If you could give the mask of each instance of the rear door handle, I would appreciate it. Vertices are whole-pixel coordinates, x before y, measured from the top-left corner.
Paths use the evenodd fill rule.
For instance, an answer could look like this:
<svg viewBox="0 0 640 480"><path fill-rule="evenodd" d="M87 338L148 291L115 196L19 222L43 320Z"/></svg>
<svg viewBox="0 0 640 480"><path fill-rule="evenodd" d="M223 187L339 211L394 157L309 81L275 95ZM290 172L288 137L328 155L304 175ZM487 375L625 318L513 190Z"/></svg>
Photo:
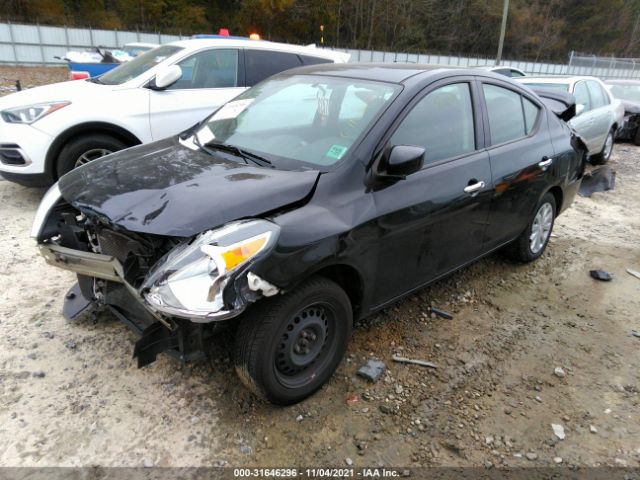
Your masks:
<svg viewBox="0 0 640 480"><path fill-rule="evenodd" d="M538 164L538 165L544 172L552 163L553 159L545 156Z"/></svg>
<svg viewBox="0 0 640 480"><path fill-rule="evenodd" d="M464 188L464 192L468 194L472 194L480 190L485 187L485 182L483 181L479 181Z"/></svg>

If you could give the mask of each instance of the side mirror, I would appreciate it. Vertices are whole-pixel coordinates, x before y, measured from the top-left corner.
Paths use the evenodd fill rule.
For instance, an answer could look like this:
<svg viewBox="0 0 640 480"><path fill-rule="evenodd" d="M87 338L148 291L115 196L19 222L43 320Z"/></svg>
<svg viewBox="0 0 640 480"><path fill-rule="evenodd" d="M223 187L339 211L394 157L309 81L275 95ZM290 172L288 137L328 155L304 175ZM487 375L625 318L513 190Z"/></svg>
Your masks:
<svg viewBox="0 0 640 480"><path fill-rule="evenodd" d="M578 116L582 114L585 110L585 105L583 104L577 104L576 107L576 116Z"/></svg>
<svg viewBox="0 0 640 480"><path fill-rule="evenodd" d="M389 148L380 161L377 171L379 176L398 180L403 179L408 175L412 174L418 171L422 168L424 160L425 149L419 146L403 145L397 145Z"/></svg>
<svg viewBox="0 0 640 480"><path fill-rule="evenodd" d="M179 80L182 76L182 70L180 66L176 65L171 65L171 66L161 69L156 75L155 79L150 83L149 87L154 90L164 90L172 85Z"/></svg>

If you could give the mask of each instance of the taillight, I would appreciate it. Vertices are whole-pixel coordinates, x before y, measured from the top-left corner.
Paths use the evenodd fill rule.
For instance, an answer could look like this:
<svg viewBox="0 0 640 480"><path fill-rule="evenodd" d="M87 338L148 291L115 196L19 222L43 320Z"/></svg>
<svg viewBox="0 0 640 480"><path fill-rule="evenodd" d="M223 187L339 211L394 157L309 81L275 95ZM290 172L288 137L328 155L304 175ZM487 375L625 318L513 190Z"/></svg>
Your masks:
<svg viewBox="0 0 640 480"><path fill-rule="evenodd" d="M85 71L70 71L70 79L73 80L82 80L90 78L89 72Z"/></svg>

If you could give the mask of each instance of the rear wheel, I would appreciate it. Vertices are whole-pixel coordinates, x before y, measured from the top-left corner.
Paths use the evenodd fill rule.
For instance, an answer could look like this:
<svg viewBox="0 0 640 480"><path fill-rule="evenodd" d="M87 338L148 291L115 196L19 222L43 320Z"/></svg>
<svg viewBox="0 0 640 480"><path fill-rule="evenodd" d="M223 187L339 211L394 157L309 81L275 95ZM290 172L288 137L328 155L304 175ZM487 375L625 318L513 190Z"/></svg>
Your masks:
<svg viewBox="0 0 640 480"><path fill-rule="evenodd" d="M57 175L59 177L78 167L114 152L127 148L126 144L120 140L110 135L104 134L87 134L73 139L66 144L61 151L58 157L57 166Z"/></svg>
<svg viewBox="0 0 640 480"><path fill-rule="evenodd" d="M602 165L607 163L611 155L613 149L614 139L614 129L611 129L607 136L601 152L591 157L590 162L595 165Z"/></svg>
<svg viewBox="0 0 640 480"><path fill-rule="evenodd" d="M511 259L521 262L530 262L540 257L546 248L553 228L556 210L556 206L555 197L550 193L546 193L542 198L536 207L534 215L524 232L513 242L505 248L505 252Z"/></svg>
<svg viewBox="0 0 640 480"><path fill-rule="evenodd" d="M636 129L635 133L633 137L633 141L635 145L640 146L640 127L636 127Z"/></svg>
<svg viewBox="0 0 640 480"><path fill-rule="evenodd" d="M264 299L255 305L242 320L236 334L235 355L236 371L245 385L255 393L276 404L287 405L301 401L319 389L331 376L339 364L346 349L352 326L352 311L348 295L334 282L320 276L309 280L293 291L276 297Z"/></svg>

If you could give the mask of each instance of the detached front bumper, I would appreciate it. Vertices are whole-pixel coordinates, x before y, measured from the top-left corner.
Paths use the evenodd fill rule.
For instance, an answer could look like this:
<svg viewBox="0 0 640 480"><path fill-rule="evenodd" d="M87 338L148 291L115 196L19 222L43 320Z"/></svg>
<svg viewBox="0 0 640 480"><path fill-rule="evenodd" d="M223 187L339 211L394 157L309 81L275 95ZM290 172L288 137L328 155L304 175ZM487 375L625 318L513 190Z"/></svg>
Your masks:
<svg viewBox="0 0 640 480"><path fill-rule="evenodd" d="M48 264L85 276L122 284L137 301L154 317L163 324L167 325L167 320L147 302L138 290L124 280L123 268L119 260L112 256L89 252L81 251L53 244L39 244L38 249ZM206 317L196 318L188 318L191 322L200 323L207 323L225 320L238 316L244 311L247 305L231 310L222 310L208 313Z"/></svg>

